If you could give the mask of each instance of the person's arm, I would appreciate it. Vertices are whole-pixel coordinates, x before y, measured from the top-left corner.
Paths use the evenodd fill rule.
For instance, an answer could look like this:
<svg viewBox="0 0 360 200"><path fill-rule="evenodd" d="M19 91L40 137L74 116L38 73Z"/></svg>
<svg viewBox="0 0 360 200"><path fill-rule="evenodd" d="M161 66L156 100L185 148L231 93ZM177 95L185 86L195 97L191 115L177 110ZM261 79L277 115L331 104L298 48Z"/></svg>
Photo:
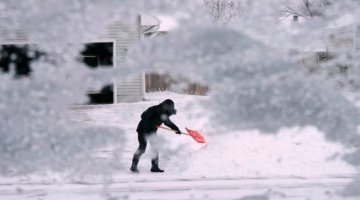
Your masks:
<svg viewBox="0 0 360 200"><path fill-rule="evenodd" d="M164 124L174 130L176 130L175 134L176 133L177 134L181 134L181 132L177 126L169 119L169 118L168 116L164 122Z"/></svg>

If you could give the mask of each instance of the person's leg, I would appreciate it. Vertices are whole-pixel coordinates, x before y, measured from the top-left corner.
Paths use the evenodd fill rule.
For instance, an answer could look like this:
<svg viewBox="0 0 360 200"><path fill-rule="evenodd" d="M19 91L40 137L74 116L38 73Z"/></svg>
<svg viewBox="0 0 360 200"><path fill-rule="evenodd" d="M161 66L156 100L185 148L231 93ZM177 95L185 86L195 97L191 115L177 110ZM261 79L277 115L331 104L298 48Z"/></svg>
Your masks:
<svg viewBox="0 0 360 200"><path fill-rule="evenodd" d="M151 145L152 154L152 158L151 163L152 163L151 172L164 172L164 170L162 170L158 167L159 161L159 153L158 149L159 143L156 132L153 132L149 137L149 141Z"/></svg>
<svg viewBox="0 0 360 200"><path fill-rule="evenodd" d="M130 169L133 172L139 172L137 168L138 163L142 154L144 154L146 149L147 143L147 139L145 133L138 133L138 138L139 146L138 148L134 154L132 161L132 165Z"/></svg>

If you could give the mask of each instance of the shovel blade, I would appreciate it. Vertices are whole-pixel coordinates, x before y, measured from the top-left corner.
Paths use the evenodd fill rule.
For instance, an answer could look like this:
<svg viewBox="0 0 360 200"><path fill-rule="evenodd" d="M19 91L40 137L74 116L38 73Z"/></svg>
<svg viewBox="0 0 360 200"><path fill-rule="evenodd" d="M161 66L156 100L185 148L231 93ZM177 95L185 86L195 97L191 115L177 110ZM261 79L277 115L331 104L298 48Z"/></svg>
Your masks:
<svg viewBox="0 0 360 200"><path fill-rule="evenodd" d="M206 143L204 137L197 131L189 129L186 127L185 128L186 130L193 139L199 143Z"/></svg>

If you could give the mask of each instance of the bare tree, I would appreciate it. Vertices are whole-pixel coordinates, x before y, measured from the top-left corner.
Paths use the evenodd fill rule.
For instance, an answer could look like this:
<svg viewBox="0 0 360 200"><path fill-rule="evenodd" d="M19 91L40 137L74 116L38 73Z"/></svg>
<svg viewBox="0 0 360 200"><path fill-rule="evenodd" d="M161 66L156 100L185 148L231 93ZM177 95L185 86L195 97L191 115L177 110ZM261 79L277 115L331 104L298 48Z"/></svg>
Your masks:
<svg viewBox="0 0 360 200"><path fill-rule="evenodd" d="M211 13L213 20L217 22L221 22L225 23L229 21L233 18L242 17L251 6L253 1L254 0L200 0L204 5L208 7L208 8Z"/></svg>
<svg viewBox="0 0 360 200"><path fill-rule="evenodd" d="M332 0L302 0L301 2L293 5L289 5L285 7L285 9L281 10L286 13L288 17L290 15L295 15L310 19L316 17L326 17L326 8L332 5Z"/></svg>

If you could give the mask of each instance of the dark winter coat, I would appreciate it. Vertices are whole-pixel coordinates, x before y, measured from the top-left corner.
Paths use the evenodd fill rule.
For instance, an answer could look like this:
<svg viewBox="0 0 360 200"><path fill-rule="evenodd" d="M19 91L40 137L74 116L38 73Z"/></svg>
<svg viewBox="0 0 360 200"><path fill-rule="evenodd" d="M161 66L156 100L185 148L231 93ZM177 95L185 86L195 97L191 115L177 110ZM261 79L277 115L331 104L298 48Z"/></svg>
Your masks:
<svg viewBox="0 0 360 200"><path fill-rule="evenodd" d="M163 123L167 126L174 130L177 130L180 134L180 132L179 128L168 118L172 115L175 115L176 113L173 100L167 99L158 105L150 107L145 111L143 112L141 116L141 120L139 123L136 131L139 133L149 133L156 132L157 130L157 126L159 126Z"/></svg>

